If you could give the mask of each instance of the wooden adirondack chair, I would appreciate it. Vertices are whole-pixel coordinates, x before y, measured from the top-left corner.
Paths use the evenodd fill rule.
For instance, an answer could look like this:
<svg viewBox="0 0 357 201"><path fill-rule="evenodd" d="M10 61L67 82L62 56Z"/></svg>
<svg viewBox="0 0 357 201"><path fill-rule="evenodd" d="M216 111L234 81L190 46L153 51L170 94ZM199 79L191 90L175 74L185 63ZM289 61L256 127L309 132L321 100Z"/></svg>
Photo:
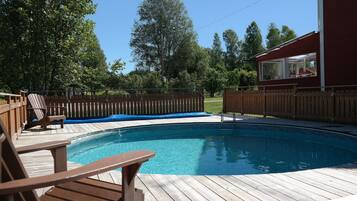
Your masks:
<svg viewBox="0 0 357 201"><path fill-rule="evenodd" d="M34 145L17 149L16 150L9 136L3 132L2 123L0 120L0 200L5 201L97 201L144 201L144 195L142 191L134 188L134 179L142 163L152 158L155 154L150 151L142 151L130 152L101 160L79 168L67 171L66 150L66 146L70 142L64 141ZM47 176L29 178L19 157L18 154L27 153L41 150L51 150L54 159L55 173ZM118 185L88 178L88 177L115 169L122 168L122 185ZM40 188L49 187L54 186L42 196L38 197L34 190Z"/></svg>
<svg viewBox="0 0 357 201"><path fill-rule="evenodd" d="M28 109L33 111L36 116L39 123L42 127L42 128L46 129L48 125L52 123L52 122L59 121L61 122L61 128L65 127L64 126L64 121L66 118L64 114L64 107L55 107L59 109L60 113L60 115L50 116L48 114L48 110L52 107L48 107L43 96L36 94L29 94L28 97L27 97L31 105Z"/></svg>

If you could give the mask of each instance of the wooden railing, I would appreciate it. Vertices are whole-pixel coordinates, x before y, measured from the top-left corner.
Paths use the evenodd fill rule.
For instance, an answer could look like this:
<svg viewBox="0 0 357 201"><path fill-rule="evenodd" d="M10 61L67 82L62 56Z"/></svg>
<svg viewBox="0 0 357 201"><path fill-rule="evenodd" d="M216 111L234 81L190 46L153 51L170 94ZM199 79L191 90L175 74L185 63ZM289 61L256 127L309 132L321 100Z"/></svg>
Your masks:
<svg viewBox="0 0 357 201"><path fill-rule="evenodd" d="M5 133L9 133L11 137L12 138L13 138L19 135L22 131L27 122L27 100L25 95L26 94L21 92L19 95L3 93L0 93L0 119L5 125L4 124Z"/></svg>
<svg viewBox="0 0 357 201"><path fill-rule="evenodd" d="M273 116L290 118L337 122L346 123L357 123L357 86L341 86L337 87L328 87L323 90L319 88L299 88L272 90L268 90L265 88L261 88L258 90L248 90L244 89L240 90L230 89L226 89L224 93L224 105L223 111L226 113L230 112L234 113L249 114L254 114L266 116Z"/></svg>
<svg viewBox="0 0 357 201"><path fill-rule="evenodd" d="M61 96L47 96L45 97L47 105L55 108L60 106L65 108L65 114L67 118L92 118L109 116L115 114L130 114L134 115L145 114L167 114L172 113L195 112L200 112L204 111L204 96L202 92L198 92L196 93L180 93L158 94L143 94L120 96L75 96L69 97ZM60 114L58 109L52 109L48 111L50 115Z"/></svg>

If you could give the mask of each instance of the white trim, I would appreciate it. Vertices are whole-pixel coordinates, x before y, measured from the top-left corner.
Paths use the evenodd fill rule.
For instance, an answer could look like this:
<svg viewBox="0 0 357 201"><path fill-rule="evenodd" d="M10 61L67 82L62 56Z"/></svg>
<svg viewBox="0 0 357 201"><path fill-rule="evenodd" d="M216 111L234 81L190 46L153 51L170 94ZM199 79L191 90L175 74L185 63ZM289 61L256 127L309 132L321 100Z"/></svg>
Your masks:
<svg viewBox="0 0 357 201"><path fill-rule="evenodd" d="M318 17L319 23L320 41L320 84L321 90L325 90L326 83L325 76L325 53L324 34L324 5L323 0L318 0Z"/></svg>

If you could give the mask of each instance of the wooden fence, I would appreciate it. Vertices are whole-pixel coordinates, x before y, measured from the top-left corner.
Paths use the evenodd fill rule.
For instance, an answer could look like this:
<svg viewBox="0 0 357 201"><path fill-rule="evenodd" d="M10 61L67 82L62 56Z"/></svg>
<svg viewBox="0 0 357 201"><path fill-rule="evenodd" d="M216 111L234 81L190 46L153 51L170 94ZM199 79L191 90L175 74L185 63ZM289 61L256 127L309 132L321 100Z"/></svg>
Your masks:
<svg viewBox="0 0 357 201"><path fill-rule="evenodd" d="M22 93L19 95L12 94L0 93L0 97L3 99L0 99L0 119L3 123L4 125L5 133L9 133L11 137L12 138L13 138L19 135L26 124L27 122L27 101L26 97L24 93Z"/></svg>
<svg viewBox="0 0 357 201"><path fill-rule="evenodd" d="M204 111L204 96L202 92L198 92L196 93L180 93L158 94L143 94L120 96L73 96L69 98L62 96L46 96L45 99L48 106L56 107L60 106L65 108L65 114L67 118L89 118L104 117L116 114L129 114L133 115L148 114L166 114L173 113L196 112L200 112ZM48 111L50 115L55 115L60 113L59 109L52 109Z"/></svg>
<svg viewBox="0 0 357 201"><path fill-rule="evenodd" d="M275 90L242 90L226 89L224 93L224 102L223 111L226 113L230 112L234 113L249 114L254 114L266 116L275 116L280 117L313 120L347 123L357 123L357 90L353 89L345 89L337 87L332 87L330 88L326 88L325 91L318 90L311 88L299 88Z"/></svg>

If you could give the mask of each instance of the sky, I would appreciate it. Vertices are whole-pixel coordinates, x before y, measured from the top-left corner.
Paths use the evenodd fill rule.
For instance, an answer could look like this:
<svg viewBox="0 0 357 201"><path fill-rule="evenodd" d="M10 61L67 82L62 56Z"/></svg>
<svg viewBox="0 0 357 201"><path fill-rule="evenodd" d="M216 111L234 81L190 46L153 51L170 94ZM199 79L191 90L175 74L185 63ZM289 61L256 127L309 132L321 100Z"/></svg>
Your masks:
<svg viewBox="0 0 357 201"><path fill-rule="evenodd" d="M317 0L183 0L189 15L193 22L195 31L197 32L199 44L204 47L211 47L214 33L219 33L222 40L222 33L228 29L232 29L236 31L240 39L244 39L245 30L252 21L256 21L260 28L264 39L266 38L269 24L273 22L279 26L286 25L295 30L298 36L303 35L312 31L317 31L318 27L317 8ZM94 0L97 6L97 10L95 14L89 17L96 23L95 31L109 63L120 58L127 63L124 72L127 73L135 69L135 63L132 62L131 49L129 45L133 25L137 15L138 6L141 4L142 0Z"/></svg>

